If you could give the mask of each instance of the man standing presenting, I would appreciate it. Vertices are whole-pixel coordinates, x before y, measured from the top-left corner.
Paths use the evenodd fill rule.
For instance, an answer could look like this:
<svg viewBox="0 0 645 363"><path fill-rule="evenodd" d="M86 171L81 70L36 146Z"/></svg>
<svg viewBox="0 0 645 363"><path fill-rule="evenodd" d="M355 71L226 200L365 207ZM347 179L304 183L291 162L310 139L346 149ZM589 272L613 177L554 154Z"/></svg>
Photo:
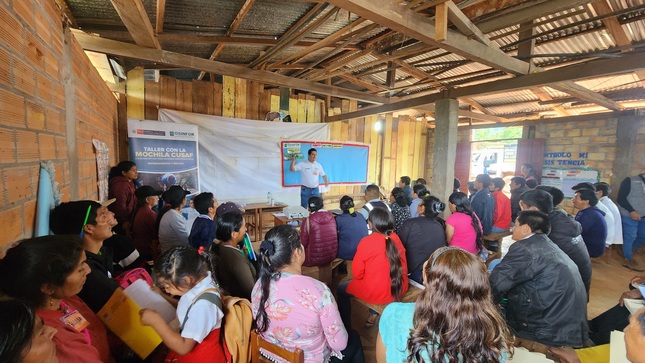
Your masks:
<svg viewBox="0 0 645 363"><path fill-rule="evenodd" d="M329 184L327 177L321 164L316 161L317 155L317 151L314 147L308 150L308 162L300 162L296 164L296 156L294 153L290 167L290 172L301 171L301 179L302 183L300 197L301 195L301 206L306 209L307 207L308 200L312 195L320 196L319 188L319 178L321 175L327 188Z"/></svg>
<svg viewBox="0 0 645 363"><path fill-rule="evenodd" d="M645 241L645 172L638 175L625 178L622 182L619 189L617 200L622 221L623 239L623 251L625 259L623 266L636 271L643 271L645 269L633 259L633 250Z"/></svg>

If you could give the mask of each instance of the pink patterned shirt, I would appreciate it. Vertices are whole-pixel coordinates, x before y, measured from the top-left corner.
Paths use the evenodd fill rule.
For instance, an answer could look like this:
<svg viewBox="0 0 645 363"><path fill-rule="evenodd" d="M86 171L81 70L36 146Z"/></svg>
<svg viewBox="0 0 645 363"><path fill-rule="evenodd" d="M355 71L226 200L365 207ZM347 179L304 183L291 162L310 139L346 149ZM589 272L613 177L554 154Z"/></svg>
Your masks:
<svg viewBox="0 0 645 363"><path fill-rule="evenodd" d="M271 280L269 296L266 306L266 311L270 320L268 330L260 335L266 340L289 350L299 348L304 351L306 363L329 362L331 355L341 357L340 351L346 348L348 336L343 324L336 303L330 290L324 283L306 276L283 273L277 281ZM252 302L253 316L257 315L262 292L261 284L258 279L252 291Z"/></svg>

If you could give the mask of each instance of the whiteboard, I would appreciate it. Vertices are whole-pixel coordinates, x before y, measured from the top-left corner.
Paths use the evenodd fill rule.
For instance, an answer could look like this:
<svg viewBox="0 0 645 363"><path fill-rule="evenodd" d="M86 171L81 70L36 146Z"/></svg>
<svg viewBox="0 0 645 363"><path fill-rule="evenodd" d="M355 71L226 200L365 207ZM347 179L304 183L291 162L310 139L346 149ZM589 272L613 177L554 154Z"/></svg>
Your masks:
<svg viewBox="0 0 645 363"><path fill-rule="evenodd" d="M552 168L548 169L543 169L542 172L541 185L556 187L561 190L566 198L574 198L575 193L571 188L579 183L586 182L595 183L599 181L599 174L597 170L589 169L563 169Z"/></svg>
<svg viewBox="0 0 645 363"><path fill-rule="evenodd" d="M313 147L317 150L317 161L321 164L330 184L366 184L368 176L368 167L370 146L367 144L314 141L284 140L280 145L282 161L282 185L285 187L293 187L301 185L301 172L290 172L290 166L294 153L297 157L297 162L307 161L308 154L308 150Z"/></svg>

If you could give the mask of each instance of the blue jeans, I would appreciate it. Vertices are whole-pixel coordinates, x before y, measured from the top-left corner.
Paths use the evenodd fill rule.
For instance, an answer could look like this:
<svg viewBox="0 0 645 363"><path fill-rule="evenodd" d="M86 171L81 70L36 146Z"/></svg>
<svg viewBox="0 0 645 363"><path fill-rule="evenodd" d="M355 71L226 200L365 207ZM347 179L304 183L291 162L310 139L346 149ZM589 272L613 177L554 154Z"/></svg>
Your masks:
<svg viewBox="0 0 645 363"><path fill-rule="evenodd" d="M498 233L507 232L511 229L501 229L497 227L493 226L492 227L492 232L494 233Z"/></svg>
<svg viewBox="0 0 645 363"><path fill-rule="evenodd" d="M318 187L314 188L309 188L303 185L302 187L301 185L301 206L306 209L308 209L308 201L311 196L320 196L319 188Z"/></svg>
<svg viewBox="0 0 645 363"><path fill-rule="evenodd" d="M632 219L628 216L621 215L622 222L623 236L623 251L625 259L631 260L633 256L633 250L645 242L645 218L641 218L640 222Z"/></svg>

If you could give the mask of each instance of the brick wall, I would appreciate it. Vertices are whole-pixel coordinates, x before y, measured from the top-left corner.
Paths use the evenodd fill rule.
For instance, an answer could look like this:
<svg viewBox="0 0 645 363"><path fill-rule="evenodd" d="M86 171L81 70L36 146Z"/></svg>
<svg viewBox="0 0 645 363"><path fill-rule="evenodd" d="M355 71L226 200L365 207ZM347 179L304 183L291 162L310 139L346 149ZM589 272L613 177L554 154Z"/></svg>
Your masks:
<svg viewBox="0 0 645 363"><path fill-rule="evenodd" d="M0 191L0 223L4 231L0 235L0 248L17 239L33 236L40 161L53 160L56 170L56 180L60 183L64 200L69 200L71 183L68 163L65 85L63 78L65 40L60 13L53 0L15 0L0 2ZM98 138L114 150L116 136L115 129L117 116L116 101L96 72L78 44L73 40L71 45L73 54L71 87L75 89L76 128L79 164L78 197L97 199L96 168L91 139Z"/></svg>

